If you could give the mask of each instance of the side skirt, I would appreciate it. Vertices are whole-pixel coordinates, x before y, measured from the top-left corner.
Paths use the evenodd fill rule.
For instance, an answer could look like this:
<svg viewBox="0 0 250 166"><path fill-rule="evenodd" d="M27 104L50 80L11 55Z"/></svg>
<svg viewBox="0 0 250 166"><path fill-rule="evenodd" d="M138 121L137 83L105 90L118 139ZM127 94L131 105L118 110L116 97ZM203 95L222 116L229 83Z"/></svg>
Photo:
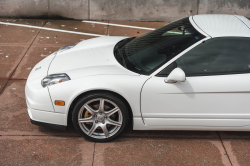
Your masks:
<svg viewBox="0 0 250 166"><path fill-rule="evenodd" d="M176 119L168 118L144 118L145 125L143 122L142 118L137 117L135 118L134 116L133 121L134 121L133 130L187 130L208 131L250 131L250 119L202 119L204 120L198 119L183 119L181 120L180 118Z"/></svg>

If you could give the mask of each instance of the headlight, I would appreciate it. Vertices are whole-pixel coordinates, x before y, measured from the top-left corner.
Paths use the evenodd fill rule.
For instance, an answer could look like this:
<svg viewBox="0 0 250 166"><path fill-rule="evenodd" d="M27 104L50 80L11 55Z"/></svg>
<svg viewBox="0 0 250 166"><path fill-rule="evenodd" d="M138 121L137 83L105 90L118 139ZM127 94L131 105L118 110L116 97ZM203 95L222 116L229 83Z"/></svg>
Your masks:
<svg viewBox="0 0 250 166"><path fill-rule="evenodd" d="M41 82L42 86L44 87L56 84L70 80L69 76L65 74L51 74L53 75L49 75L44 78Z"/></svg>
<svg viewBox="0 0 250 166"><path fill-rule="evenodd" d="M65 51L72 48L78 44L78 43L72 45L68 45L61 47L58 51L58 53Z"/></svg>

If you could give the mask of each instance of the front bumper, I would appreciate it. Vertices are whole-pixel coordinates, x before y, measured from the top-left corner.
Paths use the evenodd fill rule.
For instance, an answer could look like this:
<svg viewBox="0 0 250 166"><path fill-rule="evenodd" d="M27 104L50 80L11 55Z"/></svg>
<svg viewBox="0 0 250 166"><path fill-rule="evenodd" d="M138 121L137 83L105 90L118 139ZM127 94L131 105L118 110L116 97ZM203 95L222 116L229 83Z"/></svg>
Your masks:
<svg viewBox="0 0 250 166"><path fill-rule="evenodd" d="M50 112L45 111L37 110L31 108L27 105L29 117L30 117L31 123L36 125L53 128L55 129L66 130L67 128L67 115L65 114Z"/></svg>
<svg viewBox="0 0 250 166"><path fill-rule="evenodd" d="M47 87L42 87L41 82L42 79L46 76L47 76L48 69L51 62L56 55L56 53L54 53L49 56L38 63L32 70L27 80L25 88L26 104L27 102L28 113L32 124L38 125L41 126L64 130L67 128L67 115L62 113L55 113L54 107Z"/></svg>

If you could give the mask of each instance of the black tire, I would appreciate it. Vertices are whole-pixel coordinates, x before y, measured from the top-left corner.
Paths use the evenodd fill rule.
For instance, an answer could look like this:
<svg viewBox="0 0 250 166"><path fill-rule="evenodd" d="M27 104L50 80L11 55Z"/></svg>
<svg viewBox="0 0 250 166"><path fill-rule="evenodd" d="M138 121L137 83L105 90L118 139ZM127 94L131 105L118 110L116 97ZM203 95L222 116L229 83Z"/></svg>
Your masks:
<svg viewBox="0 0 250 166"><path fill-rule="evenodd" d="M74 127L80 135L84 137L86 139L95 142L107 142L113 140L123 133L123 131L127 128L129 121L129 110L124 100L119 96L115 94L108 92L92 92L94 93L89 93L84 96L77 101L73 109L72 116L72 120ZM92 101L95 99L104 99L106 104L109 104L108 100L109 101L113 102L118 108L119 106L119 115L122 115L122 119L121 126L117 127L115 131L117 132L112 135L108 137L102 138L94 138L94 135L89 136L83 128L79 123L78 121L78 117L82 114L84 113L80 112L84 105L90 101ZM107 129L109 129L106 124L106 122L105 121L105 125ZM92 125L96 124L98 123L93 122ZM102 128L100 127L96 129L100 130ZM84 125L87 126L86 124L88 124L84 122ZM100 109L100 104L99 107ZM89 131L90 133L90 128Z"/></svg>

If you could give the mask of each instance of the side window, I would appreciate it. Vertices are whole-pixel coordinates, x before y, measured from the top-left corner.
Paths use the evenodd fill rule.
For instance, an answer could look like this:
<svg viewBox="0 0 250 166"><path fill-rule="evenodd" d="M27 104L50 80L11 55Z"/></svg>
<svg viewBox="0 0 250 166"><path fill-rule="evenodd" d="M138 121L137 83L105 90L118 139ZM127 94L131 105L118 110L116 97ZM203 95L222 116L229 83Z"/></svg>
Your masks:
<svg viewBox="0 0 250 166"><path fill-rule="evenodd" d="M250 72L250 49L249 45L250 41L250 38L228 37L220 38L211 39L199 45L188 52L179 58L175 62L177 67L181 68L187 76L191 76L224 74L243 73ZM172 66L170 64L168 67L159 73L159 76L164 75L168 75L170 72L166 69Z"/></svg>

